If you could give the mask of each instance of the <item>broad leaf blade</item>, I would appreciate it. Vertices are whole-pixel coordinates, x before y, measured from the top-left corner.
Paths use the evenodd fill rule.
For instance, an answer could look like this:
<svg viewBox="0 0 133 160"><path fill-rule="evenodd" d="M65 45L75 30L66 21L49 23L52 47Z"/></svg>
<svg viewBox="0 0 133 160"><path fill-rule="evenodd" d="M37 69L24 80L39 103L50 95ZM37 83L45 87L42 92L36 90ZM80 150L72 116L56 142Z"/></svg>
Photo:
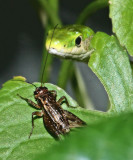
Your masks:
<svg viewBox="0 0 133 160"><path fill-rule="evenodd" d="M130 55L133 56L133 1L131 0L110 0L110 16L112 20L113 30L114 34L115 32L121 44L122 45L126 47Z"/></svg>
<svg viewBox="0 0 133 160"><path fill-rule="evenodd" d="M114 117L107 120L96 125L90 126L81 130L78 132L73 134L58 146L56 145L51 148L47 153L36 157L35 159L39 160L43 160L44 158L48 160L101 160L132 160L133 154L132 150L133 146L133 113L128 114L124 115L123 114L117 117Z"/></svg>
<svg viewBox="0 0 133 160"><path fill-rule="evenodd" d="M35 89L33 85L26 83L23 78L19 77L15 78L14 79L9 81L4 84L2 89L0 91L0 158L5 159L25 159L29 160L33 159L35 154L48 151L49 147L55 143L57 143L55 141L48 133L45 129L41 118L35 120L35 127L33 131L33 133L30 139L28 139L29 134L31 130L31 113L36 110L31 107L23 100L18 97L17 94L19 94L24 97L28 98L34 101L33 93ZM100 120L107 116L103 113L101 112L94 112L85 110L78 107L79 108L73 109L69 109L70 112L72 112L80 118L82 119L89 124L97 122L97 120ZM78 105L65 91L58 87L54 85L50 84L45 84L49 89L50 90L56 90L57 92L57 99L58 99L62 96L66 96L71 106L77 107ZM66 110L67 108L66 106L64 102L63 106ZM40 83L35 83L36 86L40 86Z"/></svg>
<svg viewBox="0 0 133 160"><path fill-rule="evenodd" d="M91 42L92 48L96 49L95 50L92 54L90 60L88 64L91 69L95 73L102 83L106 90L111 104L109 111L119 113L124 111L128 111L133 109L133 82L132 71L130 66L129 59L127 54L119 44L117 40L114 36L110 36L104 33L100 32L98 32L94 37Z"/></svg>
<svg viewBox="0 0 133 160"><path fill-rule="evenodd" d="M11 80L4 84L4 86L0 91L0 115L1 113L0 120L0 129L1 127L0 136L1 140L0 141L0 150L1 154L0 155L2 159L32 159L33 157L32 153L39 153L40 151L41 150L46 151L49 147L54 141L50 135L46 132L43 126L42 120L40 119L35 122L35 130L34 130L30 140L28 138L31 128L31 113L32 113L34 109L29 106L17 96L18 93L26 97L28 97L32 99L31 97L35 88L33 86L21 81L17 81Z"/></svg>

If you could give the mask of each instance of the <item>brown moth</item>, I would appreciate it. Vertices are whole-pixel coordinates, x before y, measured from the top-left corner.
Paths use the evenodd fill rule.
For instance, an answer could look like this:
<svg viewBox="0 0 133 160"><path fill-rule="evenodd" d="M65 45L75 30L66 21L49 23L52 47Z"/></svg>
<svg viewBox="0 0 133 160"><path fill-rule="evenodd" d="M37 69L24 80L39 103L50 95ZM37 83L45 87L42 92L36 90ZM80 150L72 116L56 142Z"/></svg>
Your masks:
<svg viewBox="0 0 133 160"><path fill-rule="evenodd" d="M68 133L69 133L71 128L80 127L81 127L87 124L75 115L68 111L64 110L61 106L62 102L64 101L67 105L69 108L70 106L65 96L63 96L58 100L56 99L57 95L56 91L54 90L48 90L48 88L44 86L43 88L42 86L42 82L40 87L37 87L33 84L36 88L34 92L34 97L37 102L37 104L30 100L19 95L18 96L29 104L37 109L39 109L42 111L36 111L32 113L32 129L29 136L29 139L32 134L34 127L34 116L41 117L43 118L43 122L46 129L55 139L60 139L60 135L64 135ZM51 40L52 42L52 37ZM44 74L44 69L43 72ZM54 32L53 33L54 35ZM53 35L52 36L53 38Z"/></svg>

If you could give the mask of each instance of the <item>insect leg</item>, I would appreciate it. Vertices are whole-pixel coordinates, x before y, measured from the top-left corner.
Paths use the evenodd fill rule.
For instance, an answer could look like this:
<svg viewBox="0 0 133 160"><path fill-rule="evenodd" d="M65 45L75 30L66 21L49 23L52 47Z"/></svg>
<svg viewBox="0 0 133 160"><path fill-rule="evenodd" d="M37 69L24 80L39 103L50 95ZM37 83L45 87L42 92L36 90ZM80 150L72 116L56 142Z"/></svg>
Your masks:
<svg viewBox="0 0 133 160"><path fill-rule="evenodd" d="M50 90L50 92L52 92L55 97L57 96L57 92L54 90Z"/></svg>
<svg viewBox="0 0 133 160"><path fill-rule="evenodd" d="M65 102L68 107L74 108L76 107L71 106L68 101L66 97L64 96L62 96L57 102L61 105L64 99L65 101Z"/></svg>
<svg viewBox="0 0 133 160"><path fill-rule="evenodd" d="M34 128L34 115L39 116L37 117L42 117L43 115L43 111L40 112L36 111L32 113L32 128L29 136L29 140L31 136Z"/></svg>
<svg viewBox="0 0 133 160"><path fill-rule="evenodd" d="M64 99L65 100L65 104L66 103L68 107L70 106L66 97L64 96L62 96L57 102L61 105Z"/></svg>
<svg viewBox="0 0 133 160"><path fill-rule="evenodd" d="M24 100L29 104L33 106L38 109L41 109L41 107L29 99L23 97L18 94L17 94L20 98Z"/></svg>

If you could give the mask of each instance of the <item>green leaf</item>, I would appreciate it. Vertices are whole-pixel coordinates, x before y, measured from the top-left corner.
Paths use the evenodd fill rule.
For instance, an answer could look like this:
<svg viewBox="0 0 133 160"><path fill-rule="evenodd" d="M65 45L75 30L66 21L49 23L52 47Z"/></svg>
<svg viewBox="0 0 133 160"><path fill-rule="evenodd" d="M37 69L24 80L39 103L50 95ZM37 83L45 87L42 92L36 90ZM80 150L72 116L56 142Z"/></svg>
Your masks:
<svg viewBox="0 0 133 160"><path fill-rule="evenodd" d="M103 122L98 123L97 125L89 126L75 133L74 133L59 145L56 145L51 148L47 153L36 157L35 159L40 160L44 159L44 158L48 160L132 160L133 158L133 154L132 150L133 146L133 113L123 115L121 115L117 117L110 118L107 120Z"/></svg>
<svg viewBox="0 0 133 160"><path fill-rule="evenodd" d="M95 73L102 83L106 90L110 101L110 107L109 111L119 113L124 111L128 111L133 109L133 80L131 67L129 61L128 55L127 54L120 45L116 38L114 36L110 36L104 33L100 32L97 32L91 42L91 47L95 50L92 54L90 60L88 64L91 69Z"/></svg>
<svg viewBox="0 0 133 160"><path fill-rule="evenodd" d="M8 81L4 84L2 89L0 91L0 158L8 160L9 159L24 159L29 160L33 159L35 154L48 151L50 146L51 146L55 143L57 143L48 133L45 129L41 118L35 120L35 127L32 135L30 139L28 139L28 137L32 127L31 122L31 115L34 110L35 112L35 109L30 106L23 100L18 97L17 94L19 94L24 97L32 100L35 101L33 95L35 88L33 85L26 83L24 78L22 77L16 77L13 79ZM83 109L81 109L78 105L65 91L58 87L54 85L50 84L45 84L49 89L50 90L56 90L57 92L57 99L58 99L62 96L66 96L71 106L77 107L79 108L70 108L68 109L64 102L63 106L65 110L66 109L67 109L71 112L72 112L79 117L89 124L95 123L99 120L101 120L105 117L107 117L108 116L104 113L96 111L90 111ZM36 86L40 86L40 83L35 83Z"/></svg>
<svg viewBox="0 0 133 160"><path fill-rule="evenodd" d="M133 56L133 1L131 0L110 0L110 16L112 20L113 30L114 34L115 32L121 44L122 45L126 47L130 55Z"/></svg>

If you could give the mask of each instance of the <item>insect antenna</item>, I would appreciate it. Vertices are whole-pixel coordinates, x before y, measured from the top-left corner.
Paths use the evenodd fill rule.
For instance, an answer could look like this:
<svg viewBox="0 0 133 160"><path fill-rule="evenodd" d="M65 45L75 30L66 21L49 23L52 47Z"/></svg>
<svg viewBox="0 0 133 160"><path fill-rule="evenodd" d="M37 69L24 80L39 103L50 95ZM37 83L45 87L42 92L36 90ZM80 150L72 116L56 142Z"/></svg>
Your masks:
<svg viewBox="0 0 133 160"><path fill-rule="evenodd" d="M34 84L29 82L26 82L32 85L36 88L38 87Z"/></svg>
<svg viewBox="0 0 133 160"><path fill-rule="evenodd" d="M36 88L38 87L34 84L26 81L22 81L25 83L27 83L34 86Z"/></svg>
<svg viewBox="0 0 133 160"><path fill-rule="evenodd" d="M42 84L43 82L42 83L43 79L43 75L45 71L47 59L48 57L48 51L47 51L45 60L44 65L44 67L42 73L41 82L41 86L42 88ZM51 39L48 50L50 49L51 44L54 34L56 27L57 29L58 24L55 25L57 26L55 26L52 34Z"/></svg>
<svg viewBox="0 0 133 160"><path fill-rule="evenodd" d="M36 88L38 87L34 84L29 82L24 82L32 85Z"/></svg>

